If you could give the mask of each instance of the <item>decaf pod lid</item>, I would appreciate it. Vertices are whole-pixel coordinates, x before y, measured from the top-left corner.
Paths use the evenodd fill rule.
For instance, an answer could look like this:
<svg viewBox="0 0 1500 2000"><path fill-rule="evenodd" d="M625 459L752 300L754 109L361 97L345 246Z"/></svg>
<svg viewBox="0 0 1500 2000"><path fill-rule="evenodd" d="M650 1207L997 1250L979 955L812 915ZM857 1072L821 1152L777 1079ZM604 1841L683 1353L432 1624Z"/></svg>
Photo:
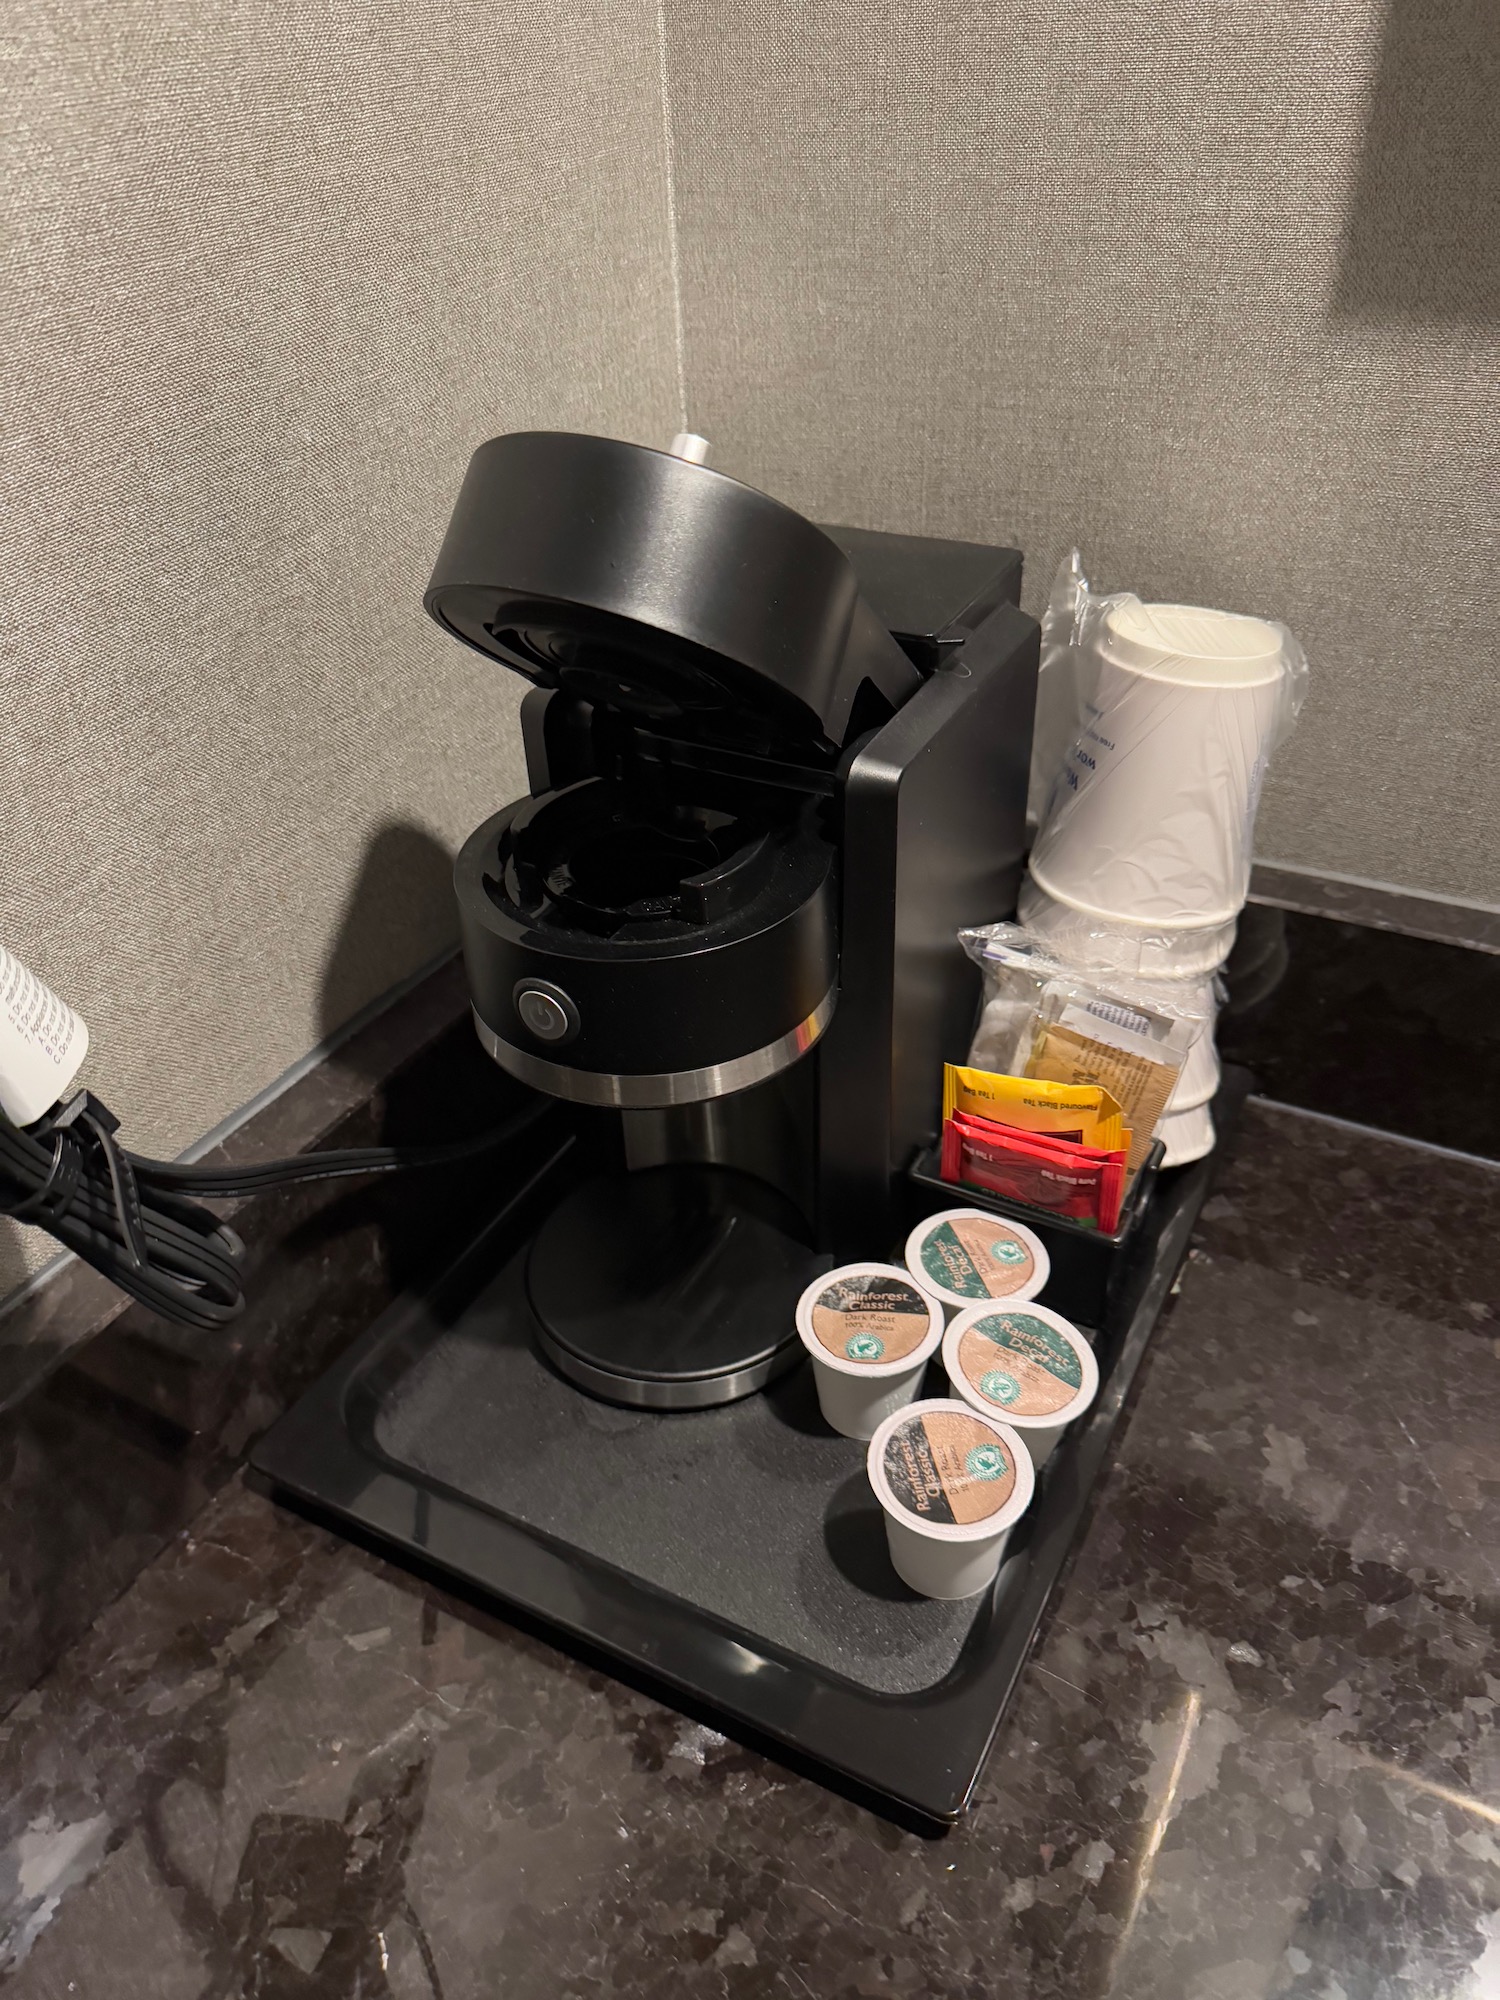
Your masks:
<svg viewBox="0 0 1500 2000"><path fill-rule="evenodd" d="M868 1450L866 1471L881 1507L906 1525L941 1542L987 1540L1009 1529L1030 1504L1036 1480L1030 1455L1017 1433L1004 1421L981 1414L958 1400L912 1402L896 1412L877 1429Z"/></svg>
<svg viewBox="0 0 1500 2000"><path fill-rule="evenodd" d="M1038 1236L1020 1222L975 1209L952 1209L924 1219L908 1236L905 1254L907 1267L925 1289L949 1303L964 1306L989 1299L1029 1300L1042 1290L1051 1269L1047 1249Z"/></svg>
<svg viewBox="0 0 1500 2000"><path fill-rule="evenodd" d="M948 1328L943 1341L943 1365L956 1391L976 1409L997 1415L1018 1428L1051 1428L1079 1417L1093 1402L1099 1382L1097 1362L1088 1341L1060 1314L1031 1300L1014 1304L998 1302L973 1305L959 1313Z"/></svg>
<svg viewBox="0 0 1500 2000"><path fill-rule="evenodd" d="M796 1328L809 1352L821 1364L841 1372L879 1376L910 1372L934 1353L943 1335L942 1307L903 1268L878 1263L854 1263L830 1272L807 1287L797 1305Z"/></svg>

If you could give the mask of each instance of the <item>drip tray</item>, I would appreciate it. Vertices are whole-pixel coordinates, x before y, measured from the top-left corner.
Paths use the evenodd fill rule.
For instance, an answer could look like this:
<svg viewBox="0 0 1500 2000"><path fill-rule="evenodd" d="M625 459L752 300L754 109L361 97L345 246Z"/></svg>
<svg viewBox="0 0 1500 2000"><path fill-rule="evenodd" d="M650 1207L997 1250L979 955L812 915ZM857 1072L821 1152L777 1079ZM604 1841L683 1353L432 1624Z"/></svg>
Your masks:
<svg viewBox="0 0 1500 2000"><path fill-rule="evenodd" d="M910 1593L888 1565L882 1519L864 1478L864 1448L823 1425L806 1363L760 1394L718 1409L675 1413L623 1409L594 1401L553 1373L539 1356L523 1276L529 1238L575 1179L567 1142L538 1162L530 1184L429 1294L399 1301L260 1443L250 1462L276 1497L494 1605L513 1608L649 1686L886 1809L928 1825L950 1823L963 1812L1089 1501L1123 1404L1204 1202L1213 1161L1161 1177L1102 1326L1092 1331L1102 1373L1099 1400L1050 1458L993 1590L961 1603L932 1603ZM1248 1079L1231 1071L1214 1111L1222 1134L1243 1097Z"/></svg>
<svg viewBox="0 0 1500 2000"><path fill-rule="evenodd" d="M373 1412L373 1443L382 1456L423 1482L457 1489L487 1508L542 1532L825 1670L885 1695L912 1694L932 1686L952 1669L976 1616L976 1600L942 1604L915 1596L890 1570L881 1514L864 1473L864 1446L830 1432L820 1417L809 1363L765 1391L719 1409L671 1414L621 1409L583 1396L542 1362L524 1289L524 1254L512 1259L463 1315L399 1376Z"/></svg>

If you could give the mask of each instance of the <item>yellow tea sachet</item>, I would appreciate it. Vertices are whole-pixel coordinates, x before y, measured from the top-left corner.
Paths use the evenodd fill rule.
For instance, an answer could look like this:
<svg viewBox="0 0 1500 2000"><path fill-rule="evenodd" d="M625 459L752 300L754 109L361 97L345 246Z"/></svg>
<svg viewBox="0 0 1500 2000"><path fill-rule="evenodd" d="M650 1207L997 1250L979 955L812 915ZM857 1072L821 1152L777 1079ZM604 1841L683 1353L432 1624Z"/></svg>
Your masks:
<svg viewBox="0 0 1500 2000"><path fill-rule="evenodd" d="M1025 1132L1065 1139L1109 1153L1124 1150L1131 1144L1120 1105L1108 1090L1097 1084L1061 1083L989 1072L974 1068L945 1064L943 1114L945 1122L956 1114L989 1120Z"/></svg>

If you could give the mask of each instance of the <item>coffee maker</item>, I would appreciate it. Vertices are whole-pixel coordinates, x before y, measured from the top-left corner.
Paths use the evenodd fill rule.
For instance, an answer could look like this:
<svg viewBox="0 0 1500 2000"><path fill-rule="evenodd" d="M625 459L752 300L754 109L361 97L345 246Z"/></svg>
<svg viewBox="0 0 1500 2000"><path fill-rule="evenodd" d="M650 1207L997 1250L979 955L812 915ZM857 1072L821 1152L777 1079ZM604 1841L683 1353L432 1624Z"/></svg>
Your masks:
<svg viewBox="0 0 1500 2000"><path fill-rule="evenodd" d="M1062 1222L1052 1266L1108 1273L1075 1317L1093 1342L1103 1385L1094 1407L1050 1457L992 1590L962 1601L918 1598L894 1576L861 1445L825 1425L795 1331L794 1304L808 1279L845 1260L894 1259L917 1216L990 1196L944 1185L932 1162L944 1062L966 1054L979 994L955 933L1013 909L1020 871L1040 632L1018 608L1021 559L1016 550L813 523L702 462L699 440L665 450L544 432L495 439L474 454L426 599L440 625L530 683L521 710L530 792L479 826L455 866L464 957L477 1035L533 1113L524 1138L486 1169L492 1218L449 1268L394 1302L253 1449L254 1476L278 1498L782 1758L930 1830L962 1814L1069 1551L1208 1183L1203 1161L1137 1201L1134 1229L1117 1243Z"/></svg>
<svg viewBox="0 0 1500 2000"><path fill-rule="evenodd" d="M936 1129L941 1062L962 1048L975 996L955 932L1013 907L1020 863L1039 632L1016 608L1021 561L1013 551L816 527L791 509L701 462L701 440L663 451L596 437L534 432L497 438L474 453L425 600L440 626L533 684L521 709L531 795L488 818L463 847L454 875L475 1027L492 1058L532 1090L619 1116L621 1165L574 1188L532 1242L527 1281L540 1344L553 1367L604 1401L661 1409L708 1407L758 1390L799 1357L794 1301L818 1270L889 1248L897 1176Z"/></svg>

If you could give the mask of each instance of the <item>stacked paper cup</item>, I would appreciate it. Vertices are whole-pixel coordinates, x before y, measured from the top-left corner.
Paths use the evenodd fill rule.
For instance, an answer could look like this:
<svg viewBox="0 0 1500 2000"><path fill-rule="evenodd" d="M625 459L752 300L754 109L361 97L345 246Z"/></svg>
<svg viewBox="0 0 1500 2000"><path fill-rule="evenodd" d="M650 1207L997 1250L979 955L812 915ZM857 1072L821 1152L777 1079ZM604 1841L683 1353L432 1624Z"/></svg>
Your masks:
<svg viewBox="0 0 1500 2000"><path fill-rule="evenodd" d="M1189 1055L1159 1131L1170 1166L1203 1156L1215 1142L1209 1106L1220 1077L1213 1036L1216 973L1228 955L1248 887L1253 823L1266 761L1288 711L1290 671L1285 633L1267 621L1189 606L1144 604L1127 597L1107 609L1082 665L1081 727L1058 776L1036 841L1018 912L1021 921L1077 963L1178 985L1188 1006L1207 1015L1206 1027Z"/></svg>

